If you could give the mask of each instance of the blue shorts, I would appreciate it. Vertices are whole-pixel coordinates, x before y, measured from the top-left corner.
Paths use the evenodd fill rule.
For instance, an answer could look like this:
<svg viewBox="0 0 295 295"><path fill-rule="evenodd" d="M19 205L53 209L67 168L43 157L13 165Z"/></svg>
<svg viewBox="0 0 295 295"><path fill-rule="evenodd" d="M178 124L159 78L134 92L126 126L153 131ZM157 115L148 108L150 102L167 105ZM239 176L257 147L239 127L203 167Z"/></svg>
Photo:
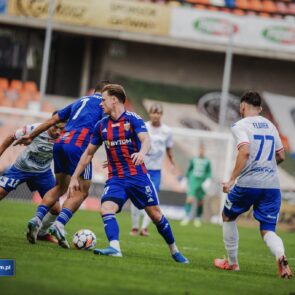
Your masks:
<svg viewBox="0 0 295 295"><path fill-rule="evenodd" d="M45 194L55 186L55 179L51 170L51 169L41 173L36 173L26 172L18 169L14 166L11 166L8 170L7 169L0 178L0 186L8 193L13 190L16 189L19 184L25 182L31 191L38 191L42 199Z"/></svg>
<svg viewBox="0 0 295 295"><path fill-rule="evenodd" d="M148 175L149 173L150 178L153 183L155 187L157 192L159 192L160 188L161 178L161 170L148 170Z"/></svg>
<svg viewBox="0 0 295 295"><path fill-rule="evenodd" d="M281 194L279 189L270 189L248 188L234 186L228 195L226 199L223 212L227 217L232 218L236 218L241 214L249 210L253 204L254 218L260 222L260 230L264 230L275 231L276 226L278 219L281 202Z"/></svg>
<svg viewBox="0 0 295 295"><path fill-rule="evenodd" d="M155 206L159 204L157 193L155 188L150 178L147 174L141 174L133 176L127 176L123 178L113 177L107 180L104 189L101 199L101 203L108 201L112 201L118 205L120 211L125 203L129 198L132 202L138 209L142 209L148 206Z"/></svg>
<svg viewBox="0 0 295 295"><path fill-rule="evenodd" d="M69 144L58 143L56 144L55 144L53 148L54 170L55 174L61 173L63 174L72 176L77 166L84 151L85 150L77 146ZM80 175L83 179L87 180L91 180L92 176L92 163L90 163L86 168Z"/></svg>

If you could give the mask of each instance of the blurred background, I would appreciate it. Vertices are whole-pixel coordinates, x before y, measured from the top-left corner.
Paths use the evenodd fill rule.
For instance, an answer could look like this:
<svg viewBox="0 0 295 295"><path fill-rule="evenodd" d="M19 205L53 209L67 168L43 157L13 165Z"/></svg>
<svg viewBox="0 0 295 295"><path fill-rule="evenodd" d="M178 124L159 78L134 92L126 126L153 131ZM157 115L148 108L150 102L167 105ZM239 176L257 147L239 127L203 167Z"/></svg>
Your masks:
<svg viewBox="0 0 295 295"><path fill-rule="evenodd" d="M295 87L295 2L291 0L182 0L176 1L102 0L0 0L0 142L16 129L26 124L42 121L50 116L51 112L69 104L80 96L90 94L98 81L107 79L121 84L126 88L128 96L127 108L138 113L147 120L147 110L153 101L160 101L164 108L163 122L172 128L174 135L174 154L177 165L176 171L172 170L167 160L164 164L160 196L160 200L167 215L180 220L183 215L182 207L186 196L186 184L184 176L190 159L197 154L200 142L204 143L207 157L212 161L214 183L207 192L205 218L208 222L218 220L222 198L220 183L228 177L235 159L235 146L228 127L239 118L239 97L245 90L254 89L260 91L264 100L263 115L270 119L278 128L287 154L287 160L278 168L284 200L280 216L280 227L287 229L295 229ZM106 176L102 164L105 159L103 147L94 159L94 180L89 197L82 207L91 210L96 210L100 207L97 197L101 194ZM0 174L12 164L22 148L13 146L0 158ZM39 202L39 196L30 192L24 184L7 198ZM240 223L251 224L253 220L250 213L240 219Z"/></svg>

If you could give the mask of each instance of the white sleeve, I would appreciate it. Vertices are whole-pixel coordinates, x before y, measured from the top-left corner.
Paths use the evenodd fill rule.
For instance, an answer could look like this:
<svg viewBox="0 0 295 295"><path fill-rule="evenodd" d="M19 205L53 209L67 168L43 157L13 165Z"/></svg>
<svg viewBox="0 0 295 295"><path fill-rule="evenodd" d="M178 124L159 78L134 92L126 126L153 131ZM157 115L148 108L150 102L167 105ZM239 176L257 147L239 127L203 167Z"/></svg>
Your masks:
<svg viewBox="0 0 295 295"><path fill-rule="evenodd" d="M166 140L166 148L172 148L173 144L173 137L172 132L169 128Z"/></svg>
<svg viewBox="0 0 295 295"><path fill-rule="evenodd" d="M22 128L16 130L14 134L14 139L17 140L24 136L24 135L28 135L28 134L32 133L33 130L38 126L40 125L38 124L30 124L32 125L27 125Z"/></svg>
<svg viewBox="0 0 295 295"><path fill-rule="evenodd" d="M277 129L274 127L275 147L276 152L279 152L284 149L284 146L283 145Z"/></svg>
<svg viewBox="0 0 295 295"><path fill-rule="evenodd" d="M250 144L250 141L246 131L240 124L234 124L231 128L231 130L234 136L236 143L237 149L239 149L242 145L246 144Z"/></svg>

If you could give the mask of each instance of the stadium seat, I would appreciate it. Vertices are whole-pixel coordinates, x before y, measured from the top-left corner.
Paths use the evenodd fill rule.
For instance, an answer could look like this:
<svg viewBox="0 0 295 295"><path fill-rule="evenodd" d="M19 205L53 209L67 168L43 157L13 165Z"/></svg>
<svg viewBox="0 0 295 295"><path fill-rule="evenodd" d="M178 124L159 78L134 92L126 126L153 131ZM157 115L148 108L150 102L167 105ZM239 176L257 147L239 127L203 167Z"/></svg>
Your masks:
<svg viewBox="0 0 295 295"><path fill-rule="evenodd" d="M23 85L22 81L18 80L12 80L10 84L10 87L8 88L13 89L17 91L21 91L23 87Z"/></svg>
<svg viewBox="0 0 295 295"><path fill-rule="evenodd" d="M258 11L262 11L263 9L263 8L262 4L260 0L251 0L253 1L249 1L249 9L251 10Z"/></svg>
<svg viewBox="0 0 295 295"><path fill-rule="evenodd" d="M37 84L33 81L28 81L24 83L24 90L31 93L36 93L38 91Z"/></svg>
<svg viewBox="0 0 295 295"><path fill-rule="evenodd" d="M288 9L287 5L283 2L277 2L275 3L276 7L276 12L283 14L286 14L288 10Z"/></svg>
<svg viewBox="0 0 295 295"><path fill-rule="evenodd" d="M295 15L295 3L289 3L288 8L288 13L292 15Z"/></svg>
<svg viewBox="0 0 295 295"><path fill-rule="evenodd" d="M262 4L262 9L265 13L266 12L272 13L277 11L277 7L275 3L274 2L270 0L265 0L267 1L263 1Z"/></svg>
<svg viewBox="0 0 295 295"><path fill-rule="evenodd" d="M9 84L8 79L1 77L0 80L0 89L3 90L7 90L9 88Z"/></svg>
<svg viewBox="0 0 295 295"><path fill-rule="evenodd" d="M237 0L236 3L236 7L240 9L246 9L244 10L250 9L249 1L245 0Z"/></svg>

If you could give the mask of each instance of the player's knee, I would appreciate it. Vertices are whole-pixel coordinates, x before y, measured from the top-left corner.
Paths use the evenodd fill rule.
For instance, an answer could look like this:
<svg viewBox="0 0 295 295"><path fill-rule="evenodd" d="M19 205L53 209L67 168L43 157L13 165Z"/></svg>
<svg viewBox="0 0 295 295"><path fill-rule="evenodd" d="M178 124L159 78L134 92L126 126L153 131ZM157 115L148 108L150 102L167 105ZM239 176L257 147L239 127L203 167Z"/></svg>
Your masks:
<svg viewBox="0 0 295 295"><path fill-rule="evenodd" d="M149 211L148 214L151 219L154 223L157 223L161 221L162 216L162 212L160 210L154 209L156 210Z"/></svg>
<svg viewBox="0 0 295 295"><path fill-rule="evenodd" d="M222 214L222 220L225 222L227 222L235 220L236 219L233 219L227 216L223 213Z"/></svg>
<svg viewBox="0 0 295 295"><path fill-rule="evenodd" d="M101 215L110 214L114 214L118 211L119 207L118 205L111 201L107 201L102 203L100 211Z"/></svg>

